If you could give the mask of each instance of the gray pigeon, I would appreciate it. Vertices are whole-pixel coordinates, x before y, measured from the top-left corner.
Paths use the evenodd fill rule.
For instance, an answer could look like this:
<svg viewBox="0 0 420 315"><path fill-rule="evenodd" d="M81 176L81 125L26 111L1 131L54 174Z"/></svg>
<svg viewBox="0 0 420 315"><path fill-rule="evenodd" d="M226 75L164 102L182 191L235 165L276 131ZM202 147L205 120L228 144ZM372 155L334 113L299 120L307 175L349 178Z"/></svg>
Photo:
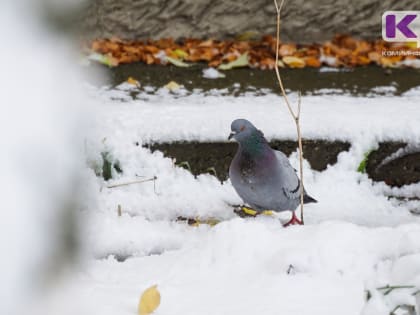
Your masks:
<svg viewBox="0 0 420 315"><path fill-rule="evenodd" d="M285 226L292 224L303 224L295 215L296 209L300 203L300 181L289 161L285 154L279 151L273 150L269 145L262 132L255 127L252 123L245 119L237 119L232 122L231 127L231 133L228 139L235 139L239 144L238 149L231 163L229 170L230 179L233 186L243 201L257 211L272 210L278 212L289 210L292 211L292 219ZM304 203L318 202L304 191Z"/></svg>

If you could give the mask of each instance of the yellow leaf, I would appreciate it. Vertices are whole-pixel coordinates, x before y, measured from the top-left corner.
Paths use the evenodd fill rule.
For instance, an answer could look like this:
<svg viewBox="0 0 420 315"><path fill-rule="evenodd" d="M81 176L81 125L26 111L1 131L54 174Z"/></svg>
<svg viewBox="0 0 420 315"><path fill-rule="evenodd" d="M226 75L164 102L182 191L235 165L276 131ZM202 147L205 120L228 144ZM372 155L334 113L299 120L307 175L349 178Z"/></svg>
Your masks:
<svg viewBox="0 0 420 315"><path fill-rule="evenodd" d="M132 77L129 77L126 82L132 85L135 85L136 87L140 87L140 85L139 81L138 81Z"/></svg>
<svg viewBox="0 0 420 315"><path fill-rule="evenodd" d="M247 214L252 216L256 216L257 215L257 211L253 209L246 207L242 207L242 211Z"/></svg>
<svg viewBox="0 0 420 315"><path fill-rule="evenodd" d="M110 67L114 67L118 65L118 60L115 58L110 54L105 55L97 53L93 53L88 56L89 61L90 60L96 61L100 63L101 63Z"/></svg>
<svg viewBox="0 0 420 315"><path fill-rule="evenodd" d="M278 67L283 68L285 67L284 63L280 60L279 59L277 65L278 63Z"/></svg>
<svg viewBox="0 0 420 315"><path fill-rule="evenodd" d="M406 47L412 48L415 49L417 48L417 42L406 42Z"/></svg>
<svg viewBox="0 0 420 315"><path fill-rule="evenodd" d="M267 216L273 216L274 215L272 210L265 210L260 213Z"/></svg>
<svg viewBox="0 0 420 315"><path fill-rule="evenodd" d="M395 62L390 58L385 57L381 57L380 59L380 63L383 67L387 67L391 68L395 67Z"/></svg>
<svg viewBox="0 0 420 315"><path fill-rule="evenodd" d="M140 299L138 306L138 314L141 315L146 315L150 314L154 311L156 310L160 303L160 299L161 299L159 291L157 289L157 285L153 285L144 291Z"/></svg>
<svg viewBox="0 0 420 315"><path fill-rule="evenodd" d="M188 53L181 49L175 49L173 52L176 56L182 59L186 58L187 56L188 58Z"/></svg>
<svg viewBox="0 0 420 315"><path fill-rule="evenodd" d="M237 59L226 64L223 64L219 65L218 69L223 70L229 70L233 68L240 67L248 66L249 65L248 54L246 51L245 53L238 57Z"/></svg>
<svg viewBox="0 0 420 315"><path fill-rule="evenodd" d="M292 68L303 68L305 65L305 61L302 59L297 57L291 56L286 56L282 58L283 62L287 65Z"/></svg>
<svg viewBox="0 0 420 315"><path fill-rule="evenodd" d="M179 89L180 87L180 85L174 81L170 81L169 83L165 85L165 89L166 88L171 91L174 91Z"/></svg>
<svg viewBox="0 0 420 315"><path fill-rule="evenodd" d="M189 67L192 65L187 63L186 63L180 60L175 59L168 56L166 56L166 60L172 64L178 67Z"/></svg>

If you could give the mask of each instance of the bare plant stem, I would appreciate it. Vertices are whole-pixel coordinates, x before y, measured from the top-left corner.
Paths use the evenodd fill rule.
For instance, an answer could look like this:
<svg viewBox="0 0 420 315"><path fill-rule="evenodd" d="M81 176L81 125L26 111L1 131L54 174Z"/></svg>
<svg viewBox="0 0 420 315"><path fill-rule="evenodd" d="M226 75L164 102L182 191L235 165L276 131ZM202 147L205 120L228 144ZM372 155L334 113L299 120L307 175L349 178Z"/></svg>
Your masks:
<svg viewBox="0 0 420 315"><path fill-rule="evenodd" d="M157 178L155 175L154 177L147 179L141 180L137 180L123 183L115 184L107 186L107 188L112 188L124 186L135 184L147 182L151 181L155 181Z"/></svg>
<svg viewBox="0 0 420 315"><path fill-rule="evenodd" d="M280 5L277 2L277 0L273 0L276 8L277 15L276 48L275 71L281 92L288 109L295 122L298 140L299 154L299 159L300 165L299 169L300 173L300 179L301 183L300 188L300 201L301 217L302 225L304 222L303 212L304 202L304 194L303 171L303 155L302 140L300 124L301 100L301 95L299 91L298 96L298 104L297 113L294 112L288 99L280 74L278 65L279 59L280 32L281 12L282 7L284 3L284 0L281 0Z"/></svg>

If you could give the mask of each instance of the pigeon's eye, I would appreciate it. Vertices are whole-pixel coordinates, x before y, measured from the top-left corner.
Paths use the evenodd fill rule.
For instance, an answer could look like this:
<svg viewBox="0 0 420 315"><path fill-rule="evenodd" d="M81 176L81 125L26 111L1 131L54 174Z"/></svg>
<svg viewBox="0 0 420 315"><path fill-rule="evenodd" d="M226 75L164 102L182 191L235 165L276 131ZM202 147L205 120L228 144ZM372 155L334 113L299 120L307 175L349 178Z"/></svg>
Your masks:
<svg viewBox="0 0 420 315"><path fill-rule="evenodd" d="M242 131L246 128L245 127L243 124L240 128L240 131Z"/></svg>

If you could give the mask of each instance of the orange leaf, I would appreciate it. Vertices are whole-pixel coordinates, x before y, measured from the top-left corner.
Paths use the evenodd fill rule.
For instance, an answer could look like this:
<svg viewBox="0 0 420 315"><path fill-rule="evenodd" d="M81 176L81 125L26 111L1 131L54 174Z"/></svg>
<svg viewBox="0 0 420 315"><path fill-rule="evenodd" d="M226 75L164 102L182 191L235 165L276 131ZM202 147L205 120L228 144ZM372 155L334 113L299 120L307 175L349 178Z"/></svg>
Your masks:
<svg viewBox="0 0 420 315"><path fill-rule="evenodd" d="M310 67L314 67L317 68L321 66L321 63L319 59L315 57L311 56L307 57L304 57L303 60L304 60L306 65Z"/></svg>
<svg viewBox="0 0 420 315"><path fill-rule="evenodd" d="M148 54L144 57L146 58L146 63L148 64L152 64L154 63L154 59L152 55Z"/></svg>
<svg viewBox="0 0 420 315"><path fill-rule="evenodd" d="M381 54L377 52L373 51L368 53L368 57L371 61L379 63L381 58Z"/></svg>

